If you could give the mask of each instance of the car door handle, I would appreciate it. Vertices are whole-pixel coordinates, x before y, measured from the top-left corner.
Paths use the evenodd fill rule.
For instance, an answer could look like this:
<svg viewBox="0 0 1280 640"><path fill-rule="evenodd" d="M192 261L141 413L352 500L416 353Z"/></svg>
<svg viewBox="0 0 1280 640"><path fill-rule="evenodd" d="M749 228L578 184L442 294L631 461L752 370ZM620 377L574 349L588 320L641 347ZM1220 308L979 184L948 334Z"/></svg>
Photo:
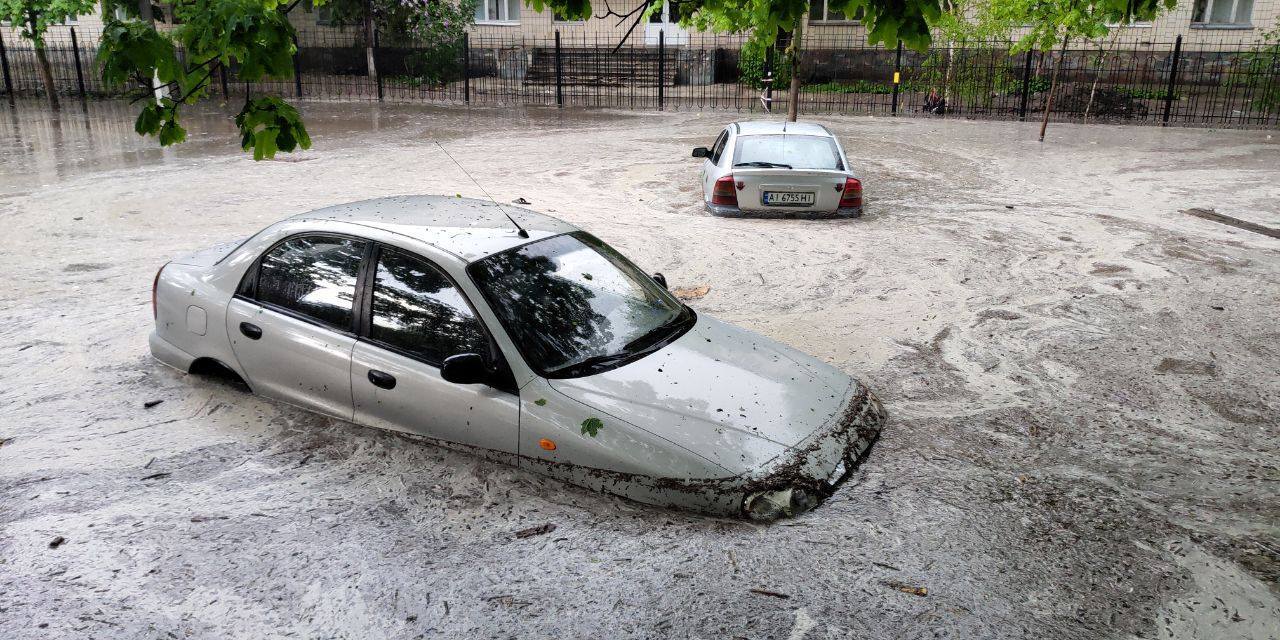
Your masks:
<svg viewBox="0 0 1280 640"><path fill-rule="evenodd" d="M257 340L261 338L262 334L262 329L256 325L246 322L242 322L239 326L241 333L252 340Z"/></svg>
<svg viewBox="0 0 1280 640"><path fill-rule="evenodd" d="M390 374L382 371L370 369L367 376L370 382L376 386L386 389L393 389L396 385L396 378Z"/></svg>

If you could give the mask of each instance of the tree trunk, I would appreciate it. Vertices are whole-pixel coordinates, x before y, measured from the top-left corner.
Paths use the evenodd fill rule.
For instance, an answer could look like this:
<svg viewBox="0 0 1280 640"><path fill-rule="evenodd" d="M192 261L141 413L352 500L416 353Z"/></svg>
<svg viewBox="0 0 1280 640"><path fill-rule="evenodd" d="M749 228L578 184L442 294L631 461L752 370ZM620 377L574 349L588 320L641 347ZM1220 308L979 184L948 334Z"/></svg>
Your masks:
<svg viewBox="0 0 1280 640"><path fill-rule="evenodd" d="M1115 42L1116 38L1113 36L1110 42L1104 40L1100 46L1100 52L1097 64L1095 66L1095 76L1092 83L1089 96L1083 116L1083 122L1087 124L1088 119L1105 63L1105 59L1111 47Z"/></svg>
<svg viewBox="0 0 1280 640"><path fill-rule="evenodd" d="M796 19L789 45L786 51L791 74L789 91L787 120L793 122L797 121L801 82L800 75L801 53L801 44L804 16L802 15Z"/></svg>
<svg viewBox="0 0 1280 640"><path fill-rule="evenodd" d="M373 24L373 10L371 0L365 0L364 7L364 32L366 47L367 74L369 78L376 79L377 73L375 60L374 41L375 34Z"/></svg>
<svg viewBox="0 0 1280 640"><path fill-rule="evenodd" d="M1039 141L1043 142L1048 124L1056 88L1061 63L1065 55L1068 42L1068 38L1064 37L1061 53L1056 61L1055 61L1051 78L1051 84L1049 94L1047 98L1039 137Z"/></svg>
<svg viewBox="0 0 1280 640"><path fill-rule="evenodd" d="M54 110L59 109L59 102L50 64L47 58L43 39L39 34L37 27L37 18L35 12L29 10L28 15L32 37L32 42L37 62L38 72L45 90L46 97L50 108Z"/></svg>
<svg viewBox="0 0 1280 640"><path fill-rule="evenodd" d="M954 53L955 49L953 41L948 40L947 47L947 59L946 68L944 72L943 89L942 97L944 104L943 114L944 116L952 104L952 99L951 90L953 77L954 61Z"/></svg>

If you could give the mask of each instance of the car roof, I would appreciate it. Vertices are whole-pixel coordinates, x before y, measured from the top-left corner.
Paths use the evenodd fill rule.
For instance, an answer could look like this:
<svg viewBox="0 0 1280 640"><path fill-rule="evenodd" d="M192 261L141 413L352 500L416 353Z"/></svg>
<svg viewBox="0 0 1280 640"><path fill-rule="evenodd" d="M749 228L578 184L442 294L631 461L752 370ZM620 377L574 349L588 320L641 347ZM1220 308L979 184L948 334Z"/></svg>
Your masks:
<svg viewBox="0 0 1280 640"><path fill-rule="evenodd" d="M784 134L807 135L830 137L835 137L825 126L816 123L776 121L769 121L742 121L733 123L738 135L780 135Z"/></svg>
<svg viewBox="0 0 1280 640"><path fill-rule="evenodd" d="M373 228L401 235L430 245L467 261L472 261L537 240L578 230L576 226L537 212L510 205L498 205L492 201L437 195L407 195L372 199L332 206L293 216L290 220L336 221ZM519 222L529 233L528 239L519 236L504 211Z"/></svg>

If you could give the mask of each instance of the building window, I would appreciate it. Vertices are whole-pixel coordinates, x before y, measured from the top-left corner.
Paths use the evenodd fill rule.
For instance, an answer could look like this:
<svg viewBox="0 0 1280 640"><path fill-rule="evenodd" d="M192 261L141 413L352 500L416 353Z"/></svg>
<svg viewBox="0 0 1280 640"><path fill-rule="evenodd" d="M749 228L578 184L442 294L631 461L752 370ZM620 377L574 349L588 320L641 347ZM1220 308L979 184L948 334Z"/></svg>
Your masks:
<svg viewBox="0 0 1280 640"><path fill-rule="evenodd" d="M1246 25L1250 23L1253 0L1196 0L1193 11L1192 24L1231 25Z"/></svg>
<svg viewBox="0 0 1280 640"><path fill-rule="evenodd" d="M520 14L521 0L482 0L476 7L475 19L477 23L512 23L519 22Z"/></svg>
<svg viewBox="0 0 1280 640"><path fill-rule="evenodd" d="M833 0L812 0L810 4L810 14L809 19L811 23L820 22L841 22L860 21L862 17L862 11L860 8L853 18L846 17L844 13L833 7Z"/></svg>

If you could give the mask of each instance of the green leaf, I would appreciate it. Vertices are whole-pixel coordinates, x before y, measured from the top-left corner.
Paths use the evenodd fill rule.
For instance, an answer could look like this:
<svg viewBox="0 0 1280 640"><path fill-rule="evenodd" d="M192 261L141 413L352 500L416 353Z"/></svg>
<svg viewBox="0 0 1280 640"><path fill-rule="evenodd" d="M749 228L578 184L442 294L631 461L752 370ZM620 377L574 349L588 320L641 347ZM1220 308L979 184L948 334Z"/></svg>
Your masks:
<svg viewBox="0 0 1280 640"><path fill-rule="evenodd" d="M534 403L538 406L544 406L547 404L547 400L544 398L540 398L534 401Z"/></svg>
<svg viewBox="0 0 1280 640"><path fill-rule="evenodd" d="M603 428L603 422L598 418L592 417L583 421L581 428L581 433L584 435L589 435L592 437L596 437L599 430Z"/></svg>

